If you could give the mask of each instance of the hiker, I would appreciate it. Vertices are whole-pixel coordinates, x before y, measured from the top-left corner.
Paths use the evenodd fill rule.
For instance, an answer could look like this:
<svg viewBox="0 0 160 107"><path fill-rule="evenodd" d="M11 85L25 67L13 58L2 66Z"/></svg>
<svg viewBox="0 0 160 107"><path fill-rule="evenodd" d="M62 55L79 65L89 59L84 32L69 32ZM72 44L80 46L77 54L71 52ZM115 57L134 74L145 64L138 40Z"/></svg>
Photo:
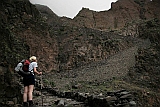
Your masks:
<svg viewBox="0 0 160 107"><path fill-rule="evenodd" d="M29 67L30 75L27 75L23 77L24 90L23 97L23 107L28 107L28 105L29 103L29 107L34 107L34 105L32 99L33 98L32 93L34 88L35 82L35 76L33 75L38 74L40 74L41 76L42 72L38 72L37 69L38 65L37 64L37 60L35 56L31 56L33 57L29 57L31 58L29 59L31 63L30 62Z"/></svg>

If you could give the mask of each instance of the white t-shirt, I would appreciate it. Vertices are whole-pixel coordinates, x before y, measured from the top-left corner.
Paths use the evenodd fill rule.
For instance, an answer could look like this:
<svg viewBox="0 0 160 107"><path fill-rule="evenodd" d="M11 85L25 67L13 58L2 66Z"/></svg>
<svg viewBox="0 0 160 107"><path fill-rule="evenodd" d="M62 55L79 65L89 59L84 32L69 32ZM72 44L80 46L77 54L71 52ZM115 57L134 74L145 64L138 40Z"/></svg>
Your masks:
<svg viewBox="0 0 160 107"><path fill-rule="evenodd" d="M38 67L37 62L31 62L29 66L29 70L34 76L34 71L33 71L35 67Z"/></svg>

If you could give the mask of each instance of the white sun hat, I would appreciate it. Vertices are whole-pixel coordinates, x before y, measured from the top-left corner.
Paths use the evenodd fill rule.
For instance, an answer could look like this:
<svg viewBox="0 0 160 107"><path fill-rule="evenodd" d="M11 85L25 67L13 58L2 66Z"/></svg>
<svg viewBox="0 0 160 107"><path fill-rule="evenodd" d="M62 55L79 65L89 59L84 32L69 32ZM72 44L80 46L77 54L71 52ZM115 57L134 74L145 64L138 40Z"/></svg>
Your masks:
<svg viewBox="0 0 160 107"><path fill-rule="evenodd" d="M33 56L28 59L31 61L36 60L36 58L37 57Z"/></svg>

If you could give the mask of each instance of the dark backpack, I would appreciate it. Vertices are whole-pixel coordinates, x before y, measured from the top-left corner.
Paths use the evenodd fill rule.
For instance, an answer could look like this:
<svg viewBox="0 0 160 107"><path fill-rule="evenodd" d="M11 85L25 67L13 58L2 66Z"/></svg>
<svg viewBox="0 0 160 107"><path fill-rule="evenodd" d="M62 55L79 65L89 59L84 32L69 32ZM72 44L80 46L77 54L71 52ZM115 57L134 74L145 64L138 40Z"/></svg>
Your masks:
<svg viewBox="0 0 160 107"><path fill-rule="evenodd" d="M28 60L24 59L20 62L19 62L15 68L15 72L16 70L18 74L24 77L25 76L31 74L29 70L29 66L30 62Z"/></svg>

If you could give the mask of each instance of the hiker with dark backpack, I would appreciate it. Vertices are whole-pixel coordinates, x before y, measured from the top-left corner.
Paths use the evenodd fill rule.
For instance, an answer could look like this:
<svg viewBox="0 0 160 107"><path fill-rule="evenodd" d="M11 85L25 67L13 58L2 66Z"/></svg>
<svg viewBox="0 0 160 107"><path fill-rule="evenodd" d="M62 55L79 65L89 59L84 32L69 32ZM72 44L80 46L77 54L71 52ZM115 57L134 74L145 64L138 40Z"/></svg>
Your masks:
<svg viewBox="0 0 160 107"><path fill-rule="evenodd" d="M28 75L24 75L23 78L24 89L23 98L23 107L35 107L32 100L33 96L34 95L32 95L35 83L35 74L42 74L42 72L38 72L37 69L38 65L37 64L37 60L35 56L31 56L33 57L29 57L31 58L29 59L31 63L29 65L29 69L27 70L31 73Z"/></svg>

